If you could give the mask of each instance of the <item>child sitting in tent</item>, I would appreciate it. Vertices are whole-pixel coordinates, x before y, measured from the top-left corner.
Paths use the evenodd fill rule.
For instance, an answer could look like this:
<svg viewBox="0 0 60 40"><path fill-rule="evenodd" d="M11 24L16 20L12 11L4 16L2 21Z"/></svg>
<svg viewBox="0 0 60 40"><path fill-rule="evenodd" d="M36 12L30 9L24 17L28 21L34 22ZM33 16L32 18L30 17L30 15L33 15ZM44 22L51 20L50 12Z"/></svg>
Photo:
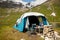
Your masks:
<svg viewBox="0 0 60 40"><path fill-rule="evenodd" d="M40 33L43 33L43 29L44 25L43 22L40 22L39 27L40 25Z"/></svg>

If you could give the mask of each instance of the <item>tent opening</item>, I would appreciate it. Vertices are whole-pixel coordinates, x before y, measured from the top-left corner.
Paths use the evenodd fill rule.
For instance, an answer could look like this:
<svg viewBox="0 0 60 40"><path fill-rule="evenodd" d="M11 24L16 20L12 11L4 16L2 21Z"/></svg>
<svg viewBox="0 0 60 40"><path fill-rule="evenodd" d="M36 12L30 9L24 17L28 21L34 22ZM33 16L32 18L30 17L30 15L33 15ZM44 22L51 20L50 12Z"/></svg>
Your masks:
<svg viewBox="0 0 60 40"><path fill-rule="evenodd" d="M32 27L32 23L33 24L39 25L39 21L37 17L35 16L30 16L28 17L29 21L29 27Z"/></svg>

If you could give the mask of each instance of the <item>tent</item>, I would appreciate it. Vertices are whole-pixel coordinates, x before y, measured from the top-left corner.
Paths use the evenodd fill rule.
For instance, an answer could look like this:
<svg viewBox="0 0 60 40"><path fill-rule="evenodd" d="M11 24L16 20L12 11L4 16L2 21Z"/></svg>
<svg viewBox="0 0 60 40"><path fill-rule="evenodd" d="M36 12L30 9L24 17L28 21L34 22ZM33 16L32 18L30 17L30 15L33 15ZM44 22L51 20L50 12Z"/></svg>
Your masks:
<svg viewBox="0 0 60 40"><path fill-rule="evenodd" d="M23 32L26 27L31 27L33 23L34 24L39 25L40 23L39 19L37 18L42 18L42 21L44 25L49 25L49 24L46 18L45 19L45 15L42 14L37 12L29 12L25 13L18 19L16 23L18 24L16 25L15 23L14 28L21 32Z"/></svg>

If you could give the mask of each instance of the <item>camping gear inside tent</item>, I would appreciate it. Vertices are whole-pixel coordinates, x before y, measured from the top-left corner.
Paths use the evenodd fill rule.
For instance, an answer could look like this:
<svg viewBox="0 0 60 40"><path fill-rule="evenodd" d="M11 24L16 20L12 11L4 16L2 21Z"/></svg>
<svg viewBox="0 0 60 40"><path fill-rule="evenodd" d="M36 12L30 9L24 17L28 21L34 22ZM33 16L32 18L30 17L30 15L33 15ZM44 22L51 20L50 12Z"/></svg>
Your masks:
<svg viewBox="0 0 60 40"><path fill-rule="evenodd" d="M33 24L37 24L35 26L37 25L40 26L40 22L41 23L38 18L42 18L43 25L49 25L48 21L47 20L43 14L35 12L28 12L26 13L25 13L19 18L14 26L14 28L21 32L23 32L25 29L26 28L30 29L31 28L35 25Z"/></svg>

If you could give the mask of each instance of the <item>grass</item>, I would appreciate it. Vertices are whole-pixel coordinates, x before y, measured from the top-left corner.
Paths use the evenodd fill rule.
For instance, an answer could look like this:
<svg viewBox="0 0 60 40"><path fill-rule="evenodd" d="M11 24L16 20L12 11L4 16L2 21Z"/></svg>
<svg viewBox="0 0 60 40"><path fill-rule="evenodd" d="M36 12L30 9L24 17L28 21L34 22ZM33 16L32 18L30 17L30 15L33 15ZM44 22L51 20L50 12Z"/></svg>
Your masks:
<svg viewBox="0 0 60 40"><path fill-rule="evenodd" d="M0 17L0 40L20 40L22 38L26 38L24 39L29 40L31 38L27 36L29 35L25 34L27 33L22 33L14 29L13 28L14 25L17 19L21 17L20 16L25 12L28 12L29 10L28 11L20 12L13 12L9 13L9 15L10 16L6 17L8 15L7 10L6 8L0 8L0 16L4 16L2 17ZM43 13L45 15L49 22L53 22L53 18L52 20L53 17L49 15L52 13L52 10L48 10L46 5L44 3L43 5L35 7L36 8L32 8L32 12L36 12ZM54 10L56 14L56 17L54 18L54 22L60 22L60 6L59 5L55 5L55 3L53 6L55 10ZM59 29L60 31L60 29L58 26L56 29L56 27L53 29L60 33ZM40 40L38 39L43 40L42 38L38 37L37 36L37 40ZM36 38L32 39L34 40ZM34 37L30 37L32 38Z"/></svg>
<svg viewBox="0 0 60 40"><path fill-rule="evenodd" d="M3 26L0 30L0 40L19 40L23 38L26 40L39 40L39 39L43 40L43 39L37 36L36 38L36 36L32 37L34 36L29 36L25 33L20 32L16 30L9 26Z"/></svg>

